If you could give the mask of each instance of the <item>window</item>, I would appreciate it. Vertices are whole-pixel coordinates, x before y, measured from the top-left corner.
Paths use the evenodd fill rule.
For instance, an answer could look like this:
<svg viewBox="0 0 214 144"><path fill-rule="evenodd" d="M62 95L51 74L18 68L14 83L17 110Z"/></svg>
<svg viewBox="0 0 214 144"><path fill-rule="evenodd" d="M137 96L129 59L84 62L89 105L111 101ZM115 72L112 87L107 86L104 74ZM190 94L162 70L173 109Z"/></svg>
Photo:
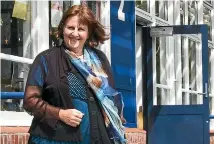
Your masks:
<svg viewBox="0 0 214 144"><path fill-rule="evenodd" d="M151 12L150 11L149 5L150 7L150 1L148 0L142 0L144 1L140 0L137 0L135 3L136 7L141 9L147 12Z"/></svg>
<svg viewBox="0 0 214 144"><path fill-rule="evenodd" d="M30 13L31 9L30 6L30 2L26 3L27 8L27 12L25 13L26 17L21 17L21 16L17 14L18 15L13 14L13 7L18 4L13 1L2 1L1 4L1 21L2 19L1 28L1 53L13 55L21 57L30 58L31 60L32 56L31 37L31 22Z"/></svg>
<svg viewBox="0 0 214 144"><path fill-rule="evenodd" d="M7 92L8 96L11 96L11 92L17 95L19 91L23 97L23 93L27 76L29 71L30 65L35 57L38 53L49 48L48 43L48 20L46 16L47 11L48 3L47 1L1 1L1 15L2 13L1 21L2 19L1 25L2 29L1 34L1 47L2 47L0 55L1 55L1 92ZM27 126L31 124L32 116L28 115L23 109L23 99L5 99L1 101L1 115L0 124L10 126L16 125L17 126Z"/></svg>
<svg viewBox="0 0 214 144"><path fill-rule="evenodd" d="M168 1L155 1L155 14L156 16L161 18L167 21L168 21Z"/></svg>
<svg viewBox="0 0 214 144"><path fill-rule="evenodd" d="M182 104L186 105L193 104L201 104L202 102L202 97L199 95L197 94L200 93L202 90L202 81L201 72L202 74L201 66L201 62L199 61L201 56L201 48L199 43L191 39L185 35L186 36L182 36L181 41L181 54L182 74Z"/></svg>
<svg viewBox="0 0 214 144"><path fill-rule="evenodd" d="M154 105L185 105L202 104L202 96L198 94L202 92L202 75L201 46L199 40L197 41L193 40L193 36L187 34L183 35L178 34L166 37L155 37L155 44L154 48L156 57L154 59L153 57L155 68L152 69L156 72L154 76L155 83L154 88L154 97L153 101ZM180 44L176 41L178 37L181 37ZM172 40L175 40L175 43L171 43ZM173 46L170 45L175 45Z"/></svg>
<svg viewBox="0 0 214 144"><path fill-rule="evenodd" d="M195 91L197 91L196 78L196 42L193 41L189 39L188 46L189 60L188 58L189 62L189 89ZM190 93L190 97L189 98L190 104L197 104L197 94L193 93Z"/></svg>
<svg viewBox="0 0 214 144"><path fill-rule="evenodd" d="M30 18L31 11L30 2L22 3L22 7L17 12L16 6L20 5L20 2L8 1L1 1L1 13L2 19L1 30L2 28L1 35L1 56L3 56L3 59L1 59L1 92L24 92L24 84L26 80L25 78L30 66L25 62L31 63L33 56L33 49L31 41L31 16ZM22 103L21 99L7 99L1 101L1 111L16 111L23 112ZM20 11L21 15L17 13ZM26 9L27 11L22 10Z"/></svg>
<svg viewBox="0 0 214 144"><path fill-rule="evenodd" d="M209 102L210 106L209 104L210 108L210 114L213 115L214 113L213 104L214 106L214 102L213 99L214 101L213 96L214 96L213 93L213 88L212 90L213 86L213 81L212 83L213 79L213 73L212 75L213 71L212 69L213 65L214 59L213 55L214 57L213 53L213 49L211 48L207 49L210 51L208 51L209 53L209 69L208 73L209 77L209 91L208 89L209 93L210 103Z"/></svg>
<svg viewBox="0 0 214 144"><path fill-rule="evenodd" d="M211 11L208 7L204 6L203 13L203 18L204 24L207 24L208 28L208 39L211 40L212 40L212 29L211 24L212 26L211 21Z"/></svg>
<svg viewBox="0 0 214 144"><path fill-rule="evenodd" d="M184 11L185 7L184 4L185 4L183 0L181 0L180 5L180 24L183 25L184 25L185 21L185 20L184 17L185 19L184 15Z"/></svg>
<svg viewBox="0 0 214 144"><path fill-rule="evenodd" d="M28 64L13 62L14 61L3 60L2 58L1 63L1 91L4 92L23 92L24 90L24 84L25 80L24 78L28 72L29 70L29 66ZM24 112L22 105L22 99L2 99L1 102L1 111L9 111Z"/></svg>
<svg viewBox="0 0 214 144"><path fill-rule="evenodd" d="M204 2L208 3L210 6L212 3L212 1L208 0L204 0Z"/></svg>
<svg viewBox="0 0 214 144"><path fill-rule="evenodd" d="M166 42L166 38L161 38L157 37L156 40L156 81L157 85L156 89L157 93L157 98L155 104L159 105L166 104L166 99L163 99L169 94L169 90L167 80L168 73L167 69L168 69L166 65L167 61L167 55Z"/></svg>
<svg viewBox="0 0 214 144"><path fill-rule="evenodd" d="M195 1L189 1L188 4L188 25L193 25L197 24L197 2Z"/></svg>

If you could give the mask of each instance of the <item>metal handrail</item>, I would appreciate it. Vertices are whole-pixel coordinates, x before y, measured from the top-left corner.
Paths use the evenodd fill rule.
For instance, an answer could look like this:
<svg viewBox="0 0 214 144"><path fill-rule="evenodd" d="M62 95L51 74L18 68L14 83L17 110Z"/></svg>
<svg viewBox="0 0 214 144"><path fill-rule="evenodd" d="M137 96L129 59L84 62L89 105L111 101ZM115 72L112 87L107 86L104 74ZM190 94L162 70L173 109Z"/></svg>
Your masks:
<svg viewBox="0 0 214 144"><path fill-rule="evenodd" d="M24 97L24 92L1 92L0 97L0 99L23 99Z"/></svg>

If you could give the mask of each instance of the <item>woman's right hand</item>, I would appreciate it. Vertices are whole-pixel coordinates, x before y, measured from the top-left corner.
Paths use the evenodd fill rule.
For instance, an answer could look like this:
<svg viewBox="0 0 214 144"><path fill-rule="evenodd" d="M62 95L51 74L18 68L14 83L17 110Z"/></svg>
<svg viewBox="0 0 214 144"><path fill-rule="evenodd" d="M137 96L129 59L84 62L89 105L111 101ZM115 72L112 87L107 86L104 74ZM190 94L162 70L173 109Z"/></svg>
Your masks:
<svg viewBox="0 0 214 144"><path fill-rule="evenodd" d="M81 123L83 115L84 115L83 113L75 109L69 109L63 110L65 109L60 109L59 114L59 116L60 120L61 120L68 125L73 126L71 127L76 127Z"/></svg>

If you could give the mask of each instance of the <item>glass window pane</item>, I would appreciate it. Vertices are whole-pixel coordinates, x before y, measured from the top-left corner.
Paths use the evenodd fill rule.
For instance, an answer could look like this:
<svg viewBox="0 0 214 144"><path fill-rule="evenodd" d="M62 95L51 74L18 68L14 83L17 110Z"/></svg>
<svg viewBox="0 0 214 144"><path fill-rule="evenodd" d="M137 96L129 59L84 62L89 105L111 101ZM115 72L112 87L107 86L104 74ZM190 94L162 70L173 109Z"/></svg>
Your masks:
<svg viewBox="0 0 214 144"><path fill-rule="evenodd" d="M189 45L188 47L189 61L188 59L189 63L189 89L192 90L197 90L196 87L196 42L189 40L188 45Z"/></svg>
<svg viewBox="0 0 214 144"><path fill-rule="evenodd" d="M156 37L156 83L161 85L156 87L157 96L155 100L158 103L153 103L156 105L164 105L168 104L167 98L169 97L169 89L163 88L162 87L166 86L167 88L167 67L166 62L167 64L166 46L166 37Z"/></svg>
<svg viewBox="0 0 214 144"><path fill-rule="evenodd" d="M212 1L208 0L203 0L206 2L210 4L212 4Z"/></svg>
<svg viewBox="0 0 214 144"><path fill-rule="evenodd" d="M192 105L197 104L201 104L203 103L198 103L197 101L198 97L200 97L202 96L195 93L189 93L189 94L188 96L186 92L182 92L182 104L185 105ZM189 101L189 103L186 102ZM188 97L188 101L187 99Z"/></svg>
<svg viewBox="0 0 214 144"><path fill-rule="evenodd" d="M183 25L184 25L184 2L182 0L180 3L180 24Z"/></svg>
<svg viewBox="0 0 214 144"><path fill-rule="evenodd" d="M203 12L204 25L205 24L207 24L208 28L208 39L211 40L212 40L212 36L211 29L212 31L211 22L211 10L206 7L204 7Z"/></svg>
<svg viewBox="0 0 214 144"><path fill-rule="evenodd" d="M210 115L213 115L213 97L210 97L209 95L209 105Z"/></svg>
<svg viewBox="0 0 214 144"><path fill-rule="evenodd" d="M189 1L188 4L188 24L191 25L197 24L197 2L195 1Z"/></svg>
<svg viewBox="0 0 214 144"><path fill-rule="evenodd" d="M166 85L166 65L165 65L167 61L166 56L166 38L161 38L157 37L156 40L156 81L158 84L162 84Z"/></svg>
<svg viewBox="0 0 214 144"><path fill-rule="evenodd" d="M160 41L158 36L156 39L156 83L160 84L160 71L161 73L160 68Z"/></svg>
<svg viewBox="0 0 214 144"><path fill-rule="evenodd" d="M208 50L209 58L209 63L208 72L209 80L208 78L209 82L208 81L209 85L209 88L208 86L209 90L208 90L210 93L208 94L211 94L211 87L211 82L213 78L212 79L211 68L212 64L211 66L211 61L213 61L214 60L213 57L213 51L210 47ZM211 54L212 54L212 55L211 56Z"/></svg>
<svg viewBox="0 0 214 144"><path fill-rule="evenodd" d="M209 87L208 88L210 101L209 102L210 106L209 104L210 108L210 114L213 115L214 114L213 103L214 105L213 92L211 88L213 87L212 84L213 78L213 74L211 73L212 65L213 67L212 63L214 60L214 54L213 56L214 52L213 54L214 50L211 48L208 49L209 55L209 67L208 72L209 80L208 78L209 82L208 83Z"/></svg>
<svg viewBox="0 0 214 144"><path fill-rule="evenodd" d="M160 88L155 89L157 90L157 105L167 105L167 98L170 98L168 97L169 95L169 90L168 89Z"/></svg>
<svg viewBox="0 0 214 144"><path fill-rule="evenodd" d="M155 12L156 16L161 18L167 21L168 19L168 2L166 1L155 1Z"/></svg>
<svg viewBox="0 0 214 144"><path fill-rule="evenodd" d="M9 54L22 57L31 58L32 58L32 54L31 37L31 12L30 1L26 2L27 12L25 13L21 11L26 7L20 7L20 9L15 9L16 5L19 5L13 1L2 1L1 4L1 21L2 19L1 26L1 53ZM14 13L16 12L24 15L24 17L19 15L13 15L13 11L15 11Z"/></svg>
<svg viewBox="0 0 214 144"><path fill-rule="evenodd" d="M140 0L137 0L135 3L136 7L141 9L147 12L150 12L149 5L149 1L147 0L142 0L144 1Z"/></svg>
<svg viewBox="0 0 214 144"><path fill-rule="evenodd" d="M96 1L87 1L87 4L90 9L91 9L95 16L96 16L96 9L97 9L96 5Z"/></svg>
<svg viewBox="0 0 214 144"><path fill-rule="evenodd" d="M29 71L29 65L27 64L18 63L10 61L5 60L1 60L1 92L24 92L24 75L28 73ZM23 111L22 104L22 100L20 99L2 99L1 102L1 110L14 111Z"/></svg>
<svg viewBox="0 0 214 144"><path fill-rule="evenodd" d="M197 54L200 50L201 49L199 43L198 43L187 37L182 36L181 41L181 54L182 78L182 104L186 105L193 104L202 104L202 95L197 94L200 93L202 93L202 83L201 85L202 80L200 76L202 72L202 70L200 69L201 65L201 62L197 61L200 59L200 54ZM201 71L200 73L199 68Z"/></svg>
<svg viewBox="0 0 214 144"><path fill-rule="evenodd" d="M197 102L197 97L200 96L200 95L192 93L190 93L190 103L191 105L195 104L199 104Z"/></svg>

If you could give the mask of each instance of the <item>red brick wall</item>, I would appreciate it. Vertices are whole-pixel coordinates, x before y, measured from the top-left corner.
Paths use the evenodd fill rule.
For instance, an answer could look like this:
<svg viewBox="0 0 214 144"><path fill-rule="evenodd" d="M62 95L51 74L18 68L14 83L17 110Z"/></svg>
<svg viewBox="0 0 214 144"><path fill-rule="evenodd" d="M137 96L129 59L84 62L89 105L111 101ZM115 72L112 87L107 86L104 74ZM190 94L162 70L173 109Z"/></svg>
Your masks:
<svg viewBox="0 0 214 144"><path fill-rule="evenodd" d="M27 144L28 138L29 138L29 134L27 132L29 127L1 127L1 131L0 136L1 143L0 144ZM130 129L126 129L126 135L128 142L128 144L146 144L146 132L142 130L129 128Z"/></svg>
<svg viewBox="0 0 214 144"><path fill-rule="evenodd" d="M27 144L28 138L29 138L29 134L27 132L29 128L30 127L0 127L0 144ZM126 130L126 135L128 142L128 144L146 144L146 132L142 130L133 128L129 128L127 129ZM214 131L211 131L210 134L210 144L214 144Z"/></svg>
<svg viewBox="0 0 214 144"><path fill-rule="evenodd" d="M28 138L29 138L29 134L27 132L29 128L30 127L1 127L0 131L1 129L0 138L1 142L0 144L27 144Z"/></svg>
<svg viewBox="0 0 214 144"><path fill-rule="evenodd" d="M214 131L212 129L210 132L210 144L214 144Z"/></svg>
<svg viewBox="0 0 214 144"><path fill-rule="evenodd" d="M29 138L29 134L27 132L29 128L30 127L0 127L0 144L27 144L28 138ZM126 130L126 135L128 142L128 144L146 144L146 132L142 130L133 128L129 128L127 129ZM214 144L214 131L211 131L210 134L210 144Z"/></svg>
<svg viewBox="0 0 214 144"><path fill-rule="evenodd" d="M128 142L128 144L146 144L146 132L143 130L138 129L134 128L127 128L126 131L126 135Z"/></svg>
<svg viewBox="0 0 214 144"><path fill-rule="evenodd" d="M27 144L27 143L29 136L27 133L20 133L18 134L1 134L0 137L1 140L1 144Z"/></svg>

